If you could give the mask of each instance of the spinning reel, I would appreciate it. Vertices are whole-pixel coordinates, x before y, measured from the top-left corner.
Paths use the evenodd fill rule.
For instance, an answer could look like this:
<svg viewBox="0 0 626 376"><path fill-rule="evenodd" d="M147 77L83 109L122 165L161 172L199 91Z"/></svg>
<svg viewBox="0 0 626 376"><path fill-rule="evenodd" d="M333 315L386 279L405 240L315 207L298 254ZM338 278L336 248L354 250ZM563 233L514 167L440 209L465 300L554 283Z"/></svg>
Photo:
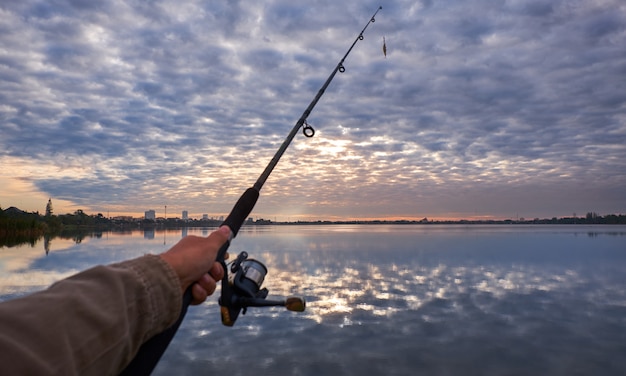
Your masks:
<svg viewBox="0 0 626 376"><path fill-rule="evenodd" d="M248 307L260 307L283 306L289 311L302 312L305 310L305 302L303 298L295 297L289 297L285 300L266 300L269 290L261 287L268 270L264 264L257 260L248 258L248 255L245 251L240 253L234 261L227 266L222 262L225 274L222 280L222 285L221 296L219 300L221 312L222 323L227 326L233 326L240 312L246 313Z"/></svg>

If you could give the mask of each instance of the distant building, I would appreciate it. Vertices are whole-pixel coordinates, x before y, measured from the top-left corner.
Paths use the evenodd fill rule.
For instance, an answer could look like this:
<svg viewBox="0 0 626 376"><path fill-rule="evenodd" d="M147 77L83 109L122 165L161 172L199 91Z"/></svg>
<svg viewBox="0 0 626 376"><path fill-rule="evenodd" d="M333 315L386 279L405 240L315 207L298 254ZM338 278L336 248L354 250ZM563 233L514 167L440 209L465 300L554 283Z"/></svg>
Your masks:
<svg viewBox="0 0 626 376"><path fill-rule="evenodd" d="M208 214L203 214L202 216L202 220L208 220Z"/></svg>
<svg viewBox="0 0 626 376"><path fill-rule="evenodd" d="M110 219L117 221L126 221L131 222L133 221L133 217L131 216L115 216L117 217L113 217Z"/></svg>
<svg viewBox="0 0 626 376"><path fill-rule="evenodd" d="M147 210L149 211L145 211L145 219L148 220L156 220L156 215L155 210Z"/></svg>
<svg viewBox="0 0 626 376"><path fill-rule="evenodd" d="M188 216L188 211L184 210L186 211L182 211L182 219L183 221L187 221L189 219Z"/></svg>

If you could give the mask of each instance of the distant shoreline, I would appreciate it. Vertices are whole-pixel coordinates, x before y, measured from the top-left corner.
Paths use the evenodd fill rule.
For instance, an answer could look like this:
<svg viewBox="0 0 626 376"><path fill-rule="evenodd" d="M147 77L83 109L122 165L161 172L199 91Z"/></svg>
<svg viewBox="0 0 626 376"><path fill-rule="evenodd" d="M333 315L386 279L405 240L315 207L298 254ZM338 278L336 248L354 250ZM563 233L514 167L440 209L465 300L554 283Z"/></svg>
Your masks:
<svg viewBox="0 0 626 376"><path fill-rule="evenodd" d="M124 217L107 218L100 213L96 215L89 215L78 209L74 214L55 215L48 209L46 215L25 212L15 207L0 210L0 239L17 241L24 239L31 239L44 235L55 235L64 232L101 231L125 231L137 229L160 229L206 227L219 227L223 221L215 218L198 220L194 219L165 218L147 219ZM304 221L275 221L259 218L255 220L251 217L243 224L247 226L322 225L446 225L622 225L626 224L626 215L620 214L612 214L603 216L590 212L583 217L568 217L544 219L535 218L531 220L522 218L517 219L489 220L430 220L426 218L419 220L408 220L404 219L392 220L342 220L336 221L326 220Z"/></svg>
<svg viewBox="0 0 626 376"><path fill-rule="evenodd" d="M7 221L0 221L0 248L17 246L28 242L32 246L43 238L47 241L58 237L72 239L78 243L87 237L99 237L106 233L121 233L144 232L161 233L169 231L189 229L216 229L221 225L221 221L190 221L182 222L175 220L148 223L144 222L130 224L65 225L60 228L33 231L25 229L14 229L3 227ZM371 221L323 221L275 222L269 221L247 221L242 228L267 227L275 226L279 227L296 226L366 226L422 226L426 227L437 226L463 226L467 227L490 226L552 226L556 227L563 226L625 226L626 222L616 223L565 222L523 221L504 220L500 221L413 221L398 220L394 221L375 220ZM625 216L621 216L623 220Z"/></svg>
<svg viewBox="0 0 626 376"><path fill-rule="evenodd" d="M351 224L366 225L388 224L401 225L438 225L442 224L449 225L545 225L550 225L577 224L575 225L594 224L604 225L613 224L626 224L626 216L617 216L617 219L613 221L599 220L591 221L584 218L537 219L529 220L431 220L427 221L421 220L371 220L363 221L359 220L347 221L326 221L322 220L314 221L295 221L297 222L265 221L259 223L256 221L251 225L347 225Z"/></svg>

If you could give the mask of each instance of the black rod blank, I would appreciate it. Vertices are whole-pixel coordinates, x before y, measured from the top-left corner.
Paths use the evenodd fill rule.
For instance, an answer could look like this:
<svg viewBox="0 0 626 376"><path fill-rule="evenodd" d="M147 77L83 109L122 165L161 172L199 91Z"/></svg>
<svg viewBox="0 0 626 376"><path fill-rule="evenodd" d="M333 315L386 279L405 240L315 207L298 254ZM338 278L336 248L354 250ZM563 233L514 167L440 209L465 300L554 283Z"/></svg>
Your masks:
<svg viewBox="0 0 626 376"><path fill-rule="evenodd" d="M260 190L300 128L305 124L306 120L317 103L320 99L338 71L345 72L343 64L345 60L359 40L363 40L363 35L369 24L375 22L375 16L382 7L380 6L364 27L341 60L334 69L315 97L305 110L262 173L252 187L248 188L239 199L222 225L227 225L232 231L231 239L235 237L257 202ZM187 311L192 299L191 287L185 291L180 315L176 323L164 331L158 334L142 345L135 357L121 374L128 375L149 375L152 371L173 338ZM216 259L225 267L225 255L231 241L227 241L219 250ZM305 134L310 137L313 133Z"/></svg>
<svg viewBox="0 0 626 376"><path fill-rule="evenodd" d="M354 47L359 40L363 40L363 34L369 25L371 23L375 22L375 15L383 8L380 6L373 15L359 34L346 53L334 69L313 100L305 110L300 118L296 123L270 162L254 184L253 188L259 191L286 150L298 131L303 125L313 109L316 105L335 76L338 71L343 72L345 69L343 63Z"/></svg>

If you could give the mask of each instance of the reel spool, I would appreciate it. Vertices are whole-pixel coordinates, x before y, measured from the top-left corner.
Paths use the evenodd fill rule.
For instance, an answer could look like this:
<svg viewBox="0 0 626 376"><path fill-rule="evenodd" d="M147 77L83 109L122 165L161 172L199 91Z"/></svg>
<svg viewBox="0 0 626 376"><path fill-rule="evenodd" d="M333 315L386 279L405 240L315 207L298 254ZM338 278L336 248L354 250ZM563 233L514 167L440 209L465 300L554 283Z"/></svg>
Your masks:
<svg viewBox="0 0 626 376"><path fill-rule="evenodd" d="M268 271L266 265L255 259L248 259L248 252L241 252L238 256L236 260L231 263L228 269L223 262L222 265L226 274L222 281L222 292L219 300L222 323L226 326L233 326L240 313L245 314L248 307L262 307L283 306L288 310L302 313L305 309L305 299L298 297L289 297L284 300L266 300L270 290L266 288L261 288Z"/></svg>

